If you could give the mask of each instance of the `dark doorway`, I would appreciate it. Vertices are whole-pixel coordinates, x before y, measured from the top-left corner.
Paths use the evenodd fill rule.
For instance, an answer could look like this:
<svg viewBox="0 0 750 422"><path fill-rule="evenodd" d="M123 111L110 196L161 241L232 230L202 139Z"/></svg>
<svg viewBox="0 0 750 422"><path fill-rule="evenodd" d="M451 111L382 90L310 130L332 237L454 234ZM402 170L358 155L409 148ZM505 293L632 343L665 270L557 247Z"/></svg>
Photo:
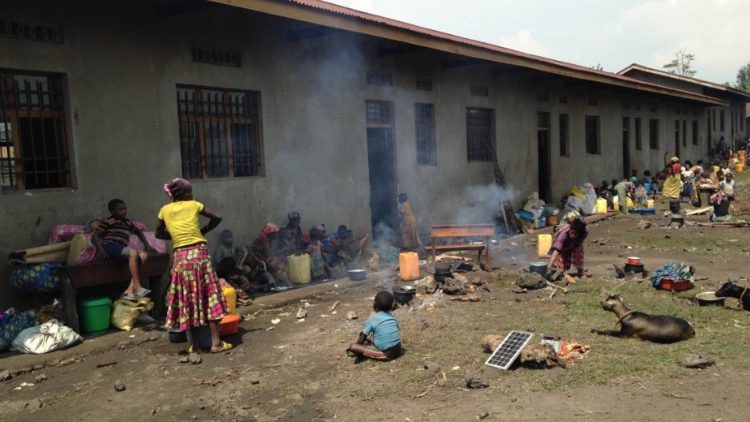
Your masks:
<svg viewBox="0 0 750 422"><path fill-rule="evenodd" d="M373 231L373 236L380 237L392 232L386 228L396 229L398 222L397 197L398 193L397 188L395 166L395 153L393 119L393 106L391 102L381 101L366 101L368 158L370 189L371 220Z"/></svg>
<svg viewBox="0 0 750 422"><path fill-rule="evenodd" d="M631 175L631 161L630 157L629 136L629 117L623 117L622 122L622 146L623 168L623 176L628 179Z"/></svg>
<svg viewBox="0 0 750 422"><path fill-rule="evenodd" d="M538 112L538 186L540 198L547 202L552 202L551 175L551 157L550 134L550 113L546 112Z"/></svg>
<svg viewBox="0 0 750 422"><path fill-rule="evenodd" d="M711 130L711 114L709 110L707 113L707 131L706 135L707 157L711 156L712 149Z"/></svg>
<svg viewBox="0 0 750 422"><path fill-rule="evenodd" d="M680 143L680 121L676 119L675 124L675 156L680 157L680 150L681 152Z"/></svg>

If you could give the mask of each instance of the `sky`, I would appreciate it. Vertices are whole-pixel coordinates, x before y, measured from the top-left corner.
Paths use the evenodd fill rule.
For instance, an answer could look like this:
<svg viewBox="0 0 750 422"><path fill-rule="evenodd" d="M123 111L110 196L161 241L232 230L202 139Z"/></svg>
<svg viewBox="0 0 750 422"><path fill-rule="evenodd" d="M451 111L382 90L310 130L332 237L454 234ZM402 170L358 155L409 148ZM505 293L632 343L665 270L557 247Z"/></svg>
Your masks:
<svg viewBox="0 0 750 422"><path fill-rule="evenodd" d="M696 56L691 68L697 71L695 77L718 83L735 82L738 68L750 62L750 36L747 31L750 24L750 0L459 0L327 0L334 3L453 34L555 59L586 66L600 65L607 71L616 72L635 62L647 66L659 69L674 58L677 51L685 51Z"/></svg>

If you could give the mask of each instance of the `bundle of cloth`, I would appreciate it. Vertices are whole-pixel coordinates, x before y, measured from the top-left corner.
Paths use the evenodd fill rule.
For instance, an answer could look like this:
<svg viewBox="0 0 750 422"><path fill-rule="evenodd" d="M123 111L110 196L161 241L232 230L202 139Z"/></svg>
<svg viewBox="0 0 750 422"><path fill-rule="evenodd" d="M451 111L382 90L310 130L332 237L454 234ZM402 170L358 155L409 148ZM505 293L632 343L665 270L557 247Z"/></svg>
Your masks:
<svg viewBox="0 0 750 422"><path fill-rule="evenodd" d="M694 272L694 267L683 263L675 264L668 262L665 266L654 271L651 275L651 282L653 287L657 289L681 291L693 288Z"/></svg>

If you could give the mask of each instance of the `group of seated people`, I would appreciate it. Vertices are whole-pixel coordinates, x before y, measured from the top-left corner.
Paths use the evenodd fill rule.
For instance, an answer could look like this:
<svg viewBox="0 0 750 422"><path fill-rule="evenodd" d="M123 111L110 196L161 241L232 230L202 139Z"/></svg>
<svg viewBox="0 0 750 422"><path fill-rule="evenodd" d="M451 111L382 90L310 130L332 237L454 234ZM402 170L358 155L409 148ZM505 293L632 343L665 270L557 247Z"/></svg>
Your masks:
<svg viewBox="0 0 750 422"><path fill-rule="evenodd" d="M301 216L297 211L293 211L288 214L288 224L282 228L271 222L266 223L257 237L250 245L243 247L235 246L232 232L226 228L220 234L218 244L211 255L217 274L237 290L239 303L244 304L250 302L249 295L254 293L285 290L292 287L288 263L288 256L306 253L310 255L311 276L313 280L320 280L331 277L341 277L363 253L366 237L355 240L352 231L345 225L340 225L335 232L328 233L324 224L314 225L308 233L304 233L301 226Z"/></svg>

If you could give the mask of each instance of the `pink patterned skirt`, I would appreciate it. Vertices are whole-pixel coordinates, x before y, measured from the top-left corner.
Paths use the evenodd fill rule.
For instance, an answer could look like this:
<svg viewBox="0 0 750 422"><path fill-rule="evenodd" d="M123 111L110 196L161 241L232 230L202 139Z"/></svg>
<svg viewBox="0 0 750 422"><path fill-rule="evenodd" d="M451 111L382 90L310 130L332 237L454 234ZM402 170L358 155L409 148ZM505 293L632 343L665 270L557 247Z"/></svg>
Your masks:
<svg viewBox="0 0 750 422"><path fill-rule="evenodd" d="M577 245L579 246L574 246L566 250L560 252L557 259L555 263L554 263L557 268L561 270L567 270L574 266L577 269L584 269L584 250L583 245Z"/></svg>
<svg viewBox="0 0 750 422"><path fill-rule="evenodd" d="M214 272L206 244L201 243L175 250L173 267L171 273L171 281L168 289L167 300L167 310L165 326L169 328L176 328L182 331L205 325L210 321L220 320L226 314L228 309L218 278Z"/></svg>

